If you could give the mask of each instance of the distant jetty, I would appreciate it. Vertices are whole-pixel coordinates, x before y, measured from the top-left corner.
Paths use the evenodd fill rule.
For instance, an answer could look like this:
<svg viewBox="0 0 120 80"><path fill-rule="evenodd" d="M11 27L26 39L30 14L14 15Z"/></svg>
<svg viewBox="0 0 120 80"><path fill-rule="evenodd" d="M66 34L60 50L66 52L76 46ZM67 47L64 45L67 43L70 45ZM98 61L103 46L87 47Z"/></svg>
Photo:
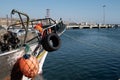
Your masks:
<svg viewBox="0 0 120 80"><path fill-rule="evenodd" d="M97 29L102 28L116 28L120 27L120 24L89 24L83 23L79 24L73 23L68 23L70 24L65 24L67 25L67 29L86 29L99 28Z"/></svg>

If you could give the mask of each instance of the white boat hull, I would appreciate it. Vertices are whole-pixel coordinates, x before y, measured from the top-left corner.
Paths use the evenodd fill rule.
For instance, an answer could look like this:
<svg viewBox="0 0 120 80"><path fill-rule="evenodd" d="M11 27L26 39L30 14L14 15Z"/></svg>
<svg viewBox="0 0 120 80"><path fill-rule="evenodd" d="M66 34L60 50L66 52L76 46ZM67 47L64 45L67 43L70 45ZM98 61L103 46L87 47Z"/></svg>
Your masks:
<svg viewBox="0 0 120 80"><path fill-rule="evenodd" d="M19 58L25 54L24 52L24 48L20 48L20 49L15 50L0 54L0 72L1 76L0 74L0 80L10 80L11 71L12 71L14 65ZM47 51L43 50L41 52L37 57L37 58L39 62L39 73L37 74L41 74L42 72L42 70L43 64L48 53ZM38 44L33 44L35 45L30 46L31 50L33 51L37 45ZM28 80L26 79L30 80L28 78L24 76L22 80Z"/></svg>

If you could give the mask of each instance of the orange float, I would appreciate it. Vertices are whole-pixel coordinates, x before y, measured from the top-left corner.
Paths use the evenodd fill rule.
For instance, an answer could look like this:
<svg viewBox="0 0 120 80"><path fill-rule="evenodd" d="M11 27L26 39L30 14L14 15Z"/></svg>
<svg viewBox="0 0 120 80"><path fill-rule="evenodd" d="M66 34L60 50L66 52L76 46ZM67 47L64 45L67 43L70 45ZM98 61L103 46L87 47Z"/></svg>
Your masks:
<svg viewBox="0 0 120 80"><path fill-rule="evenodd" d="M43 27L42 23L37 23L39 24L35 25L34 29L38 30L41 34L43 36L47 35L46 34L46 31L43 31L42 25ZM48 28L48 32L51 33L52 33L52 32L51 28Z"/></svg>
<svg viewBox="0 0 120 80"><path fill-rule="evenodd" d="M39 68L39 64L37 60L34 56L27 54L24 55L24 56L20 58L19 63L20 70L23 74L24 75L29 78L33 78L38 74Z"/></svg>
<svg viewBox="0 0 120 80"><path fill-rule="evenodd" d="M40 23L36 25L35 26L34 28L40 32L42 35L43 33L42 23Z"/></svg>

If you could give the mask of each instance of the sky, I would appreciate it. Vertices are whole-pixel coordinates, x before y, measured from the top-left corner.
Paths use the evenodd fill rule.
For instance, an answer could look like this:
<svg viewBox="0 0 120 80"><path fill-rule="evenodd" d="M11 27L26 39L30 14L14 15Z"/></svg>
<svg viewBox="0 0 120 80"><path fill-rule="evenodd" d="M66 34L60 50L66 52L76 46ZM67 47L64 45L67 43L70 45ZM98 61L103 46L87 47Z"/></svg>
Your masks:
<svg viewBox="0 0 120 80"><path fill-rule="evenodd" d="M10 15L11 10L14 9L15 9L28 14L30 17L31 18L44 18L46 15L46 9L50 9L50 17L57 20L60 18L61 18L66 21L81 23L81 22L98 23L103 23L103 19L105 19L105 23L108 24L120 24L120 0L1 0L0 3L0 17L6 17L6 15ZM106 7L103 7L103 5L106 5ZM105 15L105 18L102 17ZM103 14L104 12L105 10L105 14Z"/></svg>

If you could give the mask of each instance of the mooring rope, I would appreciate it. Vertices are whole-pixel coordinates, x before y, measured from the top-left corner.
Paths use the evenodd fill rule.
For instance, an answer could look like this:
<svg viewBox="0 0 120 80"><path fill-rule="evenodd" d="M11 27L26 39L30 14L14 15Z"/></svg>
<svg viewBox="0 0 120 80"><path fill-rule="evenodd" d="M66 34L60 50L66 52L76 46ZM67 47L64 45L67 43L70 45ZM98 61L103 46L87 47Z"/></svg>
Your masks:
<svg viewBox="0 0 120 80"><path fill-rule="evenodd" d="M75 38L69 35L64 33L63 35L71 39L80 43L85 44L92 47L104 50L110 52L116 51L114 52L120 52L120 51L117 50L119 49L114 49L114 50L110 48L97 45L89 43L88 42L84 40L85 41L81 40L78 40Z"/></svg>

